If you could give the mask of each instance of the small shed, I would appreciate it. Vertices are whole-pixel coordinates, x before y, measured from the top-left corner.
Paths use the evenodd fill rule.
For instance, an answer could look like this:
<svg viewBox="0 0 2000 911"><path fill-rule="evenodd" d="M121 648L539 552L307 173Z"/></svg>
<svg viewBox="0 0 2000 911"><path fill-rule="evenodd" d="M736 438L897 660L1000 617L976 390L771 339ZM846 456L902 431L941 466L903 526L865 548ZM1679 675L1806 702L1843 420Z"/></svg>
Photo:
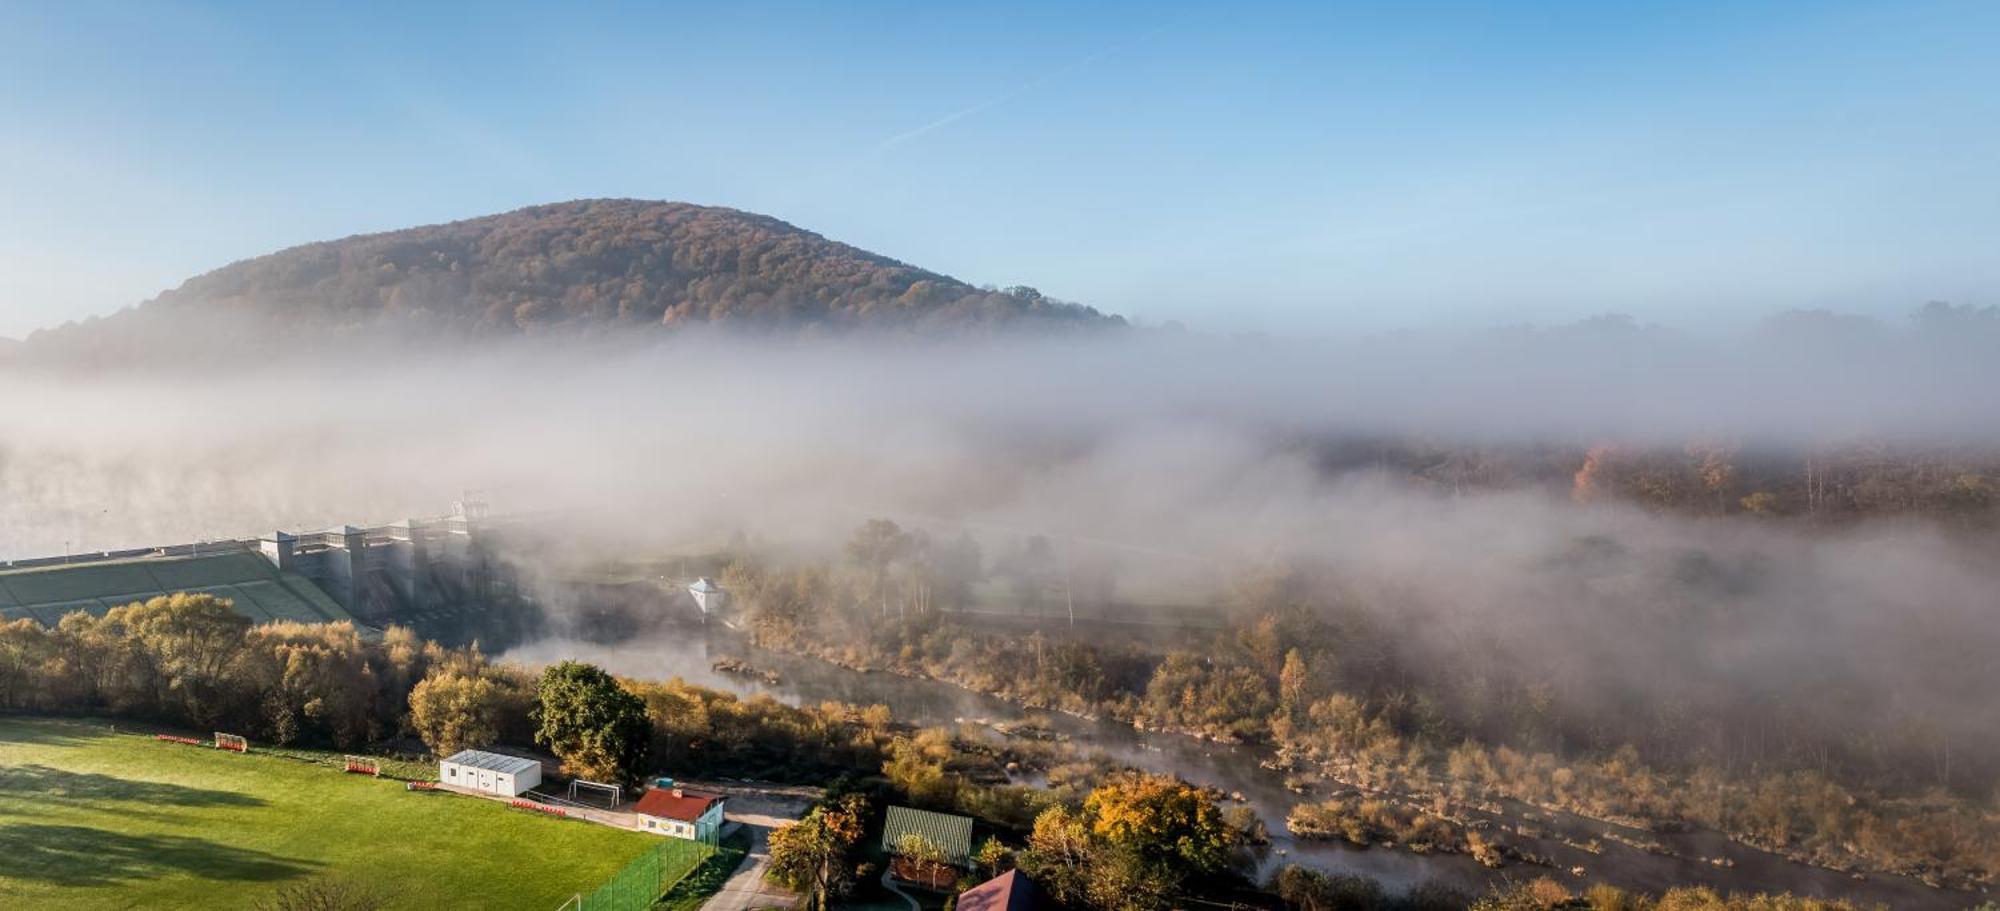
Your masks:
<svg viewBox="0 0 2000 911"><path fill-rule="evenodd" d="M439 780L443 784L509 797L515 797L538 786L541 782L542 765L536 760L477 750L463 750L440 762Z"/></svg>
<svg viewBox="0 0 2000 911"><path fill-rule="evenodd" d="M647 791L633 808L639 819L639 829L643 831L713 844L717 842L725 811L725 800L721 795L701 794L675 787L658 787Z"/></svg>
<svg viewBox="0 0 2000 911"><path fill-rule="evenodd" d="M920 835L943 851L947 863L955 867L964 867L970 863L973 819L967 817L921 810L899 806L892 806L888 809L884 824L882 845L885 852L895 855L902 839L909 834Z"/></svg>
<svg viewBox="0 0 2000 911"><path fill-rule="evenodd" d="M717 612L727 604L727 593L707 577L700 577L686 588L704 616Z"/></svg>

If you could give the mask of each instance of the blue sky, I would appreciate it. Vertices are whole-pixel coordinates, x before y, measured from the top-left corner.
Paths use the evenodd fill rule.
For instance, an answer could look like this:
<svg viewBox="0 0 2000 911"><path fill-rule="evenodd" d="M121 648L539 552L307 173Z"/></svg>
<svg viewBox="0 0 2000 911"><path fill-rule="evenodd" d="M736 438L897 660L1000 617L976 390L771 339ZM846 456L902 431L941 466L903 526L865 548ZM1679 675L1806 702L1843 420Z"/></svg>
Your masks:
<svg viewBox="0 0 2000 911"><path fill-rule="evenodd" d="M1727 325L1795 306L1896 315L1927 299L2000 304L2000 3L1890 3L898 4L349 5L14 3L0 5L0 336L120 307L210 268L289 245L592 195L662 198L747 208L974 283L1022 284L1126 314L1216 328L1319 330L1563 320L1612 310L1685 326Z"/></svg>

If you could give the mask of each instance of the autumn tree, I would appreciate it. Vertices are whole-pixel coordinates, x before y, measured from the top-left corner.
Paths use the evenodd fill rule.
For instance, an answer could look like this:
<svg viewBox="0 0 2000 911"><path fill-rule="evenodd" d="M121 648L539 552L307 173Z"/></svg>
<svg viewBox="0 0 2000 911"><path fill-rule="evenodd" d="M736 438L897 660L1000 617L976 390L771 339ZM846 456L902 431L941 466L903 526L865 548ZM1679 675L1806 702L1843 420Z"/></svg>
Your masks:
<svg viewBox="0 0 2000 911"><path fill-rule="evenodd" d="M435 756L446 757L464 749L483 747L498 740L508 707L513 701L507 685L475 670L441 669L420 680L409 694L410 726Z"/></svg>
<svg viewBox="0 0 2000 911"><path fill-rule="evenodd" d="M566 660L545 670L539 682L532 718L537 726L536 742L547 746L561 759L566 773L588 779L634 784L641 778L650 750L652 728L643 699L623 689L614 677L594 665Z"/></svg>
<svg viewBox="0 0 2000 911"><path fill-rule="evenodd" d="M1696 461L1695 472L1712 510L1718 513L1725 511L1736 482L1738 471L1734 463L1735 449L1731 446L1710 442L1688 444L1685 451L1689 458Z"/></svg>
<svg viewBox="0 0 2000 911"><path fill-rule="evenodd" d="M1131 848L1145 858L1161 861L1201 874L1217 873L1226 866L1237 841L1210 792L1169 775L1126 773L1093 790L1085 800L1085 809L1092 817L1092 831L1114 846Z"/></svg>
<svg viewBox="0 0 2000 911"><path fill-rule="evenodd" d="M988 879L997 876L1002 872L1002 867L1014 859L1014 852L997 838L989 836L974 852L973 859L984 871Z"/></svg>
<svg viewBox="0 0 2000 911"><path fill-rule="evenodd" d="M259 625L250 632L253 673L264 693L263 712L274 739L284 743L317 732L331 739L336 745L350 749L372 740L389 730L384 714L399 713L405 701L400 695L383 701L376 672L376 653L351 623L309 624L283 622Z"/></svg>
<svg viewBox="0 0 2000 911"><path fill-rule="evenodd" d="M917 863L944 863L950 860L944 849L934 841L920 832L908 832L896 841L895 853L899 856Z"/></svg>
<svg viewBox="0 0 2000 911"><path fill-rule="evenodd" d="M188 721L206 728L220 716L231 685L225 673L242 648L251 621L234 610L230 601L207 594L178 593L114 609L104 618L108 626L122 628L127 639L135 644L153 669L156 704L175 711Z"/></svg>
<svg viewBox="0 0 2000 911"><path fill-rule="evenodd" d="M824 595L827 588L825 574L815 567L800 567L789 572L770 570L751 564L739 562L731 565L725 572L723 585L732 595L733 600L747 616L754 643L765 646L786 645L811 632L817 621L813 604Z"/></svg>
<svg viewBox="0 0 2000 911"><path fill-rule="evenodd" d="M1093 833L1087 819L1069 808L1059 805L1048 808L1036 817L1025 849L1017 858L1020 868L1050 893L1060 905L1083 906L1088 902L1090 865L1102 849L1102 840Z"/></svg>
<svg viewBox="0 0 2000 911"><path fill-rule="evenodd" d="M1097 854L1091 866L1087 894L1093 906L1111 911L1160 911L1171 906L1185 874L1170 862L1150 857L1132 849L1113 845Z"/></svg>
<svg viewBox="0 0 2000 911"><path fill-rule="evenodd" d="M1019 867L1063 906L1121 911L1153 911L1167 906L1183 878L1182 871L1170 862L1148 857L1133 845L1116 845L1096 830L1088 812L1080 813L1060 805L1047 809L1036 818L1026 849L1017 856Z"/></svg>
<svg viewBox="0 0 2000 911"><path fill-rule="evenodd" d="M1218 873L1226 866L1239 836L1227 825L1209 793L1170 776L1127 773L1091 791L1080 812L1060 805L1047 809L1036 818L1026 848L1016 857L1020 867L1064 904L1118 911L1143 911L1168 906L1185 876Z"/></svg>
<svg viewBox="0 0 2000 911"><path fill-rule="evenodd" d="M1574 474L1572 480L1572 498L1579 503L1595 502L1603 498L1614 489L1612 464L1619 453L1616 447L1606 444L1591 447L1586 454L1583 463Z"/></svg>
<svg viewBox="0 0 2000 911"><path fill-rule="evenodd" d="M947 806L953 803L960 785L959 777L947 771L946 765L957 753L949 731L938 728L929 728L918 732L914 737L897 737L889 744L888 757L882 768L883 774L892 784L919 804Z"/></svg>
<svg viewBox="0 0 2000 911"><path fill-rule="evenodd" d="M1306 661L1297 648L1286 651L1279 677L1279 711L1290 717L1302 711L1312 700L1309 689L1311 682L1310 674Z"/></svg>
<svg viewBox="0 0 2000 911"><path fill-rule="evenodd" d="M909 865L905 868L908 872L917 873L925 877L925 885L934 889L943 886L958 875L948 865L950 857L943 847L930 838L919 832L907 832L896 841L894 854Z"/></svg>
<svg viewBox="0 0 2000 911"><path fill-rule="evenodd" d="M832 897L843 893L855 875L854 851L864 832L865 802L857 796L851 796L835 804L816 807L800 821L777 828L769 836L772 875L788 886L806 893L805 911L824 911Z"/></svg>
<svg viewBox="0 0 2000 911"><path fill-rule="evenodd" d="M1781 502L1777 496L1769 492L1763 491L1757 491L1743 497L1738 502L1744 511L1760 516L1773 516L1778 514L1781 507Z"/></svg>

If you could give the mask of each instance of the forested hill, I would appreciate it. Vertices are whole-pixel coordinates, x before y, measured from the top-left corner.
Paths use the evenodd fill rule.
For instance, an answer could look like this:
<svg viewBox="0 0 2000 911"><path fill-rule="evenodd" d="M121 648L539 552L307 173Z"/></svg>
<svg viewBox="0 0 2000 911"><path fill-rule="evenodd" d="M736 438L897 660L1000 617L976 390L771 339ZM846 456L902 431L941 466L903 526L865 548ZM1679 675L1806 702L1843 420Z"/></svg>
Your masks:
<svg viewBox="0 0 2000 911"><path fill-rule="evenodd" d="M565 329L596 330L710 324L774 330L880 328L939 334L1063 326L1117 326L1124 322L1084 306L1055 301L1030 288L984 289L837 242L776 219L725 208L629 199L601 199L557 203L456 222L310 244L239 262L200 276L104 323L153 322L146 317L263 317L291 326L324 329L382 325L458 335L512 334Z"/></svg>

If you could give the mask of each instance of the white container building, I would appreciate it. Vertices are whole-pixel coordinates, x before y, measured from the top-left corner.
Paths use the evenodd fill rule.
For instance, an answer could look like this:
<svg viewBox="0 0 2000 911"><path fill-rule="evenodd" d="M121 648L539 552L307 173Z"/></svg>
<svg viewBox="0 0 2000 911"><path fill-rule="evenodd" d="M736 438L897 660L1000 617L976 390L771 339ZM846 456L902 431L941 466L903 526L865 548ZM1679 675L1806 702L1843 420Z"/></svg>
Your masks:
<svg viewBox="0 0 2000 911"><path fill-rule="evenodd" d="M439 780L443 784L509 797L515 797L538 786L541 782L541 764L536 760L477 750L463 750L440 762Z"/></svg>

